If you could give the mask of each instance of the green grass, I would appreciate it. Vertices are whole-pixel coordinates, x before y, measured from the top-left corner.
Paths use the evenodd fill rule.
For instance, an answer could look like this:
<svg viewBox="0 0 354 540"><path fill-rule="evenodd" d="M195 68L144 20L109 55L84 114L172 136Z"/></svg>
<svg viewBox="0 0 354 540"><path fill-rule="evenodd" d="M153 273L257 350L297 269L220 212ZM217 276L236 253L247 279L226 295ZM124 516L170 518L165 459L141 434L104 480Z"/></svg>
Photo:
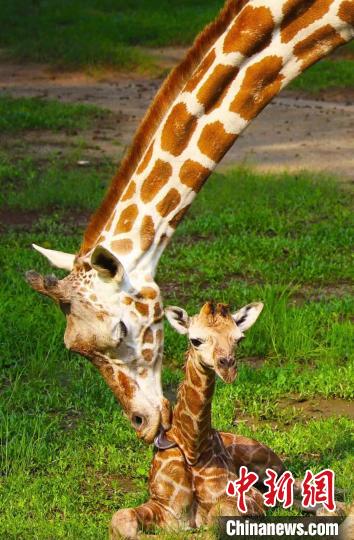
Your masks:
<svg viewBox="0 0 354 540"><path fill-rule="evenodd" d="M81 129L90 126L95 119L101 118L106 114L103 110L91 105L66 104L52 100L44 100L37 98L13 98L9 96L0 96L0 133L10 133L22 130L30 130L34 129L49 130L65 130Z"/></svg>
<svg viewBox="0 0 354 540"><path fill-rule="evenodd" d="M354 88L354 60L350 59L335 60L329 59L324 59L305 72L291 83L290 88L300 90L314 92L334 88Z"/></svg>
<svg viewBox="0 0 354 540"><path fill-rule="evenodd" d="M201 0L186 0L172 3L166 0L96 0L63 2L59 0L52 0L48 2L28 2L24 0L15 0L3 6L0 13L0 24L2 29L0 43L12 57L27 61L48 62L54 65L64 67L110 66L122 68L144 68L150 61L147 55L140 51L136 46L151 46L184 45L191 43L196 34L213 18L223 4L222 0L211 0L206 4Z"/></svg>
<svg viewBox="0 0 354 540"><path fill-rule="evenodd" d="M152 59L143 47L182 46L190 45L200 30L215 17L223 4L223 0L185 0L172 2L167 0L74 0L65 3L61 0L39 1L13 0L1 6L0 15L2 57L23 61L45 62L60 68L82 68L86 69L111 67L121 69L157 72ZM331 87L354 87L353 60L336 59L335 61L325 61L312 68L296 82L291 87L308 91L316 91ZM346 45L346 51L353 52L353 45Z"/></svg>
<svg viewBox="0 0 354 540"><path fill-rule="evenodd" d="M341 190L337 181L308 173L267 175L241 168L224 175L214 175L205 186L160 262L158 280L164 291L165 303L178 304L193 312L208 298L229 302L235 308L257 299L266 302L264 312L239 349L240 366L238 379L231 387L218 382L213 407L214 424L217 428L249 435L265 442L285 458L287 467L300 477L309 466L315 471L328 467L335 469L338 486L346 490L346 501L353 500L353 420L332 415L315 420L278 405L291 394L307 399L330 398L353 399L354 384L353 333L351 322L354 301L349 288L352 282L350 245L353 229L353 200L348 191ZM87 170L76 167L81 148L44 160L29 155L24 145L20 161L12 149L1 153L0 181L7 195L0 202L20 214L35 208L44 218L21 228L8 229L0 237L0 472L0 537L8 539L106 539L107 523L116 509L141 503L147 498L147 477L152 451L139 442L100 376L85 359L65 351L63 343L64 319L51 301L39 298L24 282L23 271L32 268L48 273L48 264L29 248L32 241L69 252L78 248L82 231L66 219L71 210L89 211L96 205L115 166L99 160ZM183 354L187 342L166 326L164 385L175 389L182 377ZM249 366L248 356L266 360L258 370ZM236 410L241 420L246 414L250 421L232 425Z"/></svg>

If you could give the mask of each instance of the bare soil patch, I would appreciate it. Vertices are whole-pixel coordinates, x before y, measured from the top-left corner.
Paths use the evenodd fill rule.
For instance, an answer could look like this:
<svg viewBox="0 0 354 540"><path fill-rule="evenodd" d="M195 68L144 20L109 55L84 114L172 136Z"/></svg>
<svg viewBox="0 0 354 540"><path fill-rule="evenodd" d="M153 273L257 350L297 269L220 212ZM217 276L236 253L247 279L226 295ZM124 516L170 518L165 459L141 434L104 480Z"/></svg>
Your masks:
<svg viewBox="0 0 354 540"><path fill-rule="evenodd" d="M278 171L286 169L293 171L307 169L336 175L340 181L354 182L354 90L344 91L331 90L324 92L317 97L285 91L266 108L239 139L220 165L220 170L242 164L252 166L263 171ZM36 97L81 103L91 103L108 109L113 113L96 130L83 132L79 136L88 144L88 152L106 155L118 161L131 141L134 132L163 79L145 77L134 74L101 73L98 79L83 73L55 73L45 66L7 64L1 66L2 74L0 93L8 93L15 97ZM154 51L160 56L163 67L167 70L182 58L186 50L169 49ZM63 143L63 137L49 136L46 132L47 146L52 147ZM33 140L33 152L39 146Z"/></svg>
<svg viewBox="0 0 354 540"><path fill-rule="evenodd" d="M236 409L233 425L236 425L244 423L255 430L262 425L269 425L276 430L281 426L286 429L291 427L295 421L298 423L304 423L310 420L319 420L329 418L343 416L354 420L354 401L351 401L338 398L328 398L318 397L309 399L296 395L279 399L277 403L276 418L272 419L260 417L256 418L250 415L243 413L240 409Z"/></svg>
<svg viewBox="0 0 354 540"><path fill-rule="evenodd" d="M0 208L0 234L7 232L11 229L18 231L27 231L35 227L38 228L40 220L48 216L52 216L52 214L56 209L52 208L48 208L45 210L23 210L4 208ZM69 234L72 229L76 234L79 227L84 229L92 213L88 211L82 211L68 210L67 212L61 213L62 221Z"/></svg>

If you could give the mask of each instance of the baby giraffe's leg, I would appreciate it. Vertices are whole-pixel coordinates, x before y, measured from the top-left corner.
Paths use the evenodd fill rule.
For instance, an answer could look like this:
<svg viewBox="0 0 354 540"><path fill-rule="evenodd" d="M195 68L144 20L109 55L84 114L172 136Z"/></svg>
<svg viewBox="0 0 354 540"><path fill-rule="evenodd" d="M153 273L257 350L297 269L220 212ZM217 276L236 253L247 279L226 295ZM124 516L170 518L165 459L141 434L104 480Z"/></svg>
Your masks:
<svg viewBox="0 0 354 540"><path fill-rule="evenodd" d="M145 530L149 531L158 528L164 528L175 529L188 527L190 522L190 516L193 500L192 480L190 472L186 466L184 458L179 448L174 448L155 452L150 471L149 480L150 501L136 508L122 509L115 513L112 519L110 527L110 540L137 538L139 531Z"/></svg>
<svg viewBox="0 0 354 540"><path fill-rule="evenodd" d="M137 539L139 531L145 531L150 532L157 528L169 526L172 528L175 523L172 515L158 503L150 499L149 501L136 508L122 509L116 512L111 520L110 529L110 540L128 540Z"/></svg>
<svg viewBox="0 0 354 540"><path fill-rule="evenodd" d="M256 486L262 491L266 490L263 482L266 478L266 468L273 469L279 476L286 470L281 459L267 446L255 440L235 434L222 432L220 434L225 445L233 460L237 474L241 466L246 466L249 471L254 472L259 476L259 482Z"/></svg>
<svg viewBox="0 0 354 540"><path fill-rule="evenodd" d="M226 494L217 501L210 509L208 513L207 522L209 526L214 524L217 518L225 516L261 516L265 514L264 509L264 502L261 493L256 489L250 489L245 498L246 499L247 513L241 513L237 506L237 501L235 498L227 496Z"/></svg>

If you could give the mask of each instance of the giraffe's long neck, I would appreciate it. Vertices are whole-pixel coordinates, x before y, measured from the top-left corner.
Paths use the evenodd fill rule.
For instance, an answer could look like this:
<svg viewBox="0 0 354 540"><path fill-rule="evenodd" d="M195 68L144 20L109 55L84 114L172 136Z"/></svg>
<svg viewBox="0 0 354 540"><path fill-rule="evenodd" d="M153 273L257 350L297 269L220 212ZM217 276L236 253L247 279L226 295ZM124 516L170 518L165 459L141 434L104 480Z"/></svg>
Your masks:
<svg viewBox="0 0 354 540"><path fill-rule="evenodd" d="M212 434L211 415L212 398L215 386L215 372L211 369L203 365L195 352L189 351L186 363L186 367L185 378L178 392L177 402L173 412L172 428L168 433L168 438L176 443L181 449L185 457L190 464L195 464L204 450L208 448Z"/></svg>
<svg viewBox="0 0 354 540"><path fill-rule="evenodd" d="M145 145L146 151L125 185L118 203L107 219L98 241L117 254L128 270L139 269L153 274L160 256L181 219L205 181L240 134L280 90L311 65L354 36L354 0L236 0L227 2L234 15L218 35L214 36L202 59L197 64L191 77L169 104L163 117Z"/></svg>

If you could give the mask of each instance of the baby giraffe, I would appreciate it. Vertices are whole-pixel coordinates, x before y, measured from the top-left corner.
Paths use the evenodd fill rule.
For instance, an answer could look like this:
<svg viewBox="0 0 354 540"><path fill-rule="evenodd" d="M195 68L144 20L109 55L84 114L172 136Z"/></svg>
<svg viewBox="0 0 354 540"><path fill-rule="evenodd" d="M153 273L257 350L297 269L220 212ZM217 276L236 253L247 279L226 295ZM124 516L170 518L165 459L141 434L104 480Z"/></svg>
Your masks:
<svg viewBox="0 0 354 540"><path fill-rule="evenodd" d="M219 515L239 515L236 498L227 496L226 487L229 480L236 480L238 471L243 464L263 478L267 466L281 473L283 469L282 461L268 448L256 441L228 433L220 433L211 427L211 406L215 383L215 373L226 383L234 382L237 372L234 350L236 345L244 336L244 332L254 324L263 308L261 303L250 304L232 315L226 305L209 303L203 306L199 314L191 317L181 308L169 307L165 312L170 324L180 333L188 335L190 343L185 366L185 378L179 389L171 429L159 437L156 444L159 449L154 456L149 479L150 500L136 509L121 509L113 517L111 524L111 539L136 538L139 530L150 530L156 527L176 529L195 527L212 524ZM262 494L253 487L246 495L248 515L260 515L264 514Z"/></svg>

